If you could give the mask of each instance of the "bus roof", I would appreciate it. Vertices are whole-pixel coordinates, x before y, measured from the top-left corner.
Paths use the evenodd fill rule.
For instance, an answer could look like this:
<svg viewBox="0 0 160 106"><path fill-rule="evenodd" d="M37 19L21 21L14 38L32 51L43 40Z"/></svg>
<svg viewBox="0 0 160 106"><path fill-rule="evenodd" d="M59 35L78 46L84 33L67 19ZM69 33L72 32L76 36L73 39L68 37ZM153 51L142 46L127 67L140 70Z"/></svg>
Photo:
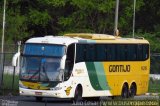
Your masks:
<svg viewBox="0 0 160 106"><path fill-rule="evenodd" d="M99 34L85 33L73 33L69 34L65 34L64 36L74 37L78 37L86 39L99 40L112 40L116 38L116 37L112 35L103 34Z"/></svg>
<svg viewBox="0 0 160 106"><path fill-rule="evenodd" d="M118 43L122 43L126 44L128 43L132 44L131 43L135 44L140 43L149 43L148 41L143 38L124 38L117 36L110 35L104 34L100 34L84 33L72 33L70 34L66 34L63 36L50 36L40 37L32 38L26 41L26 43L40 43L55 44L68 45L72 43L115 43L113 44Z"/></svg>
<svg viewBox="0 0 160 106"><path fill-rule="evenodd" d="M51 36L38 37L32 38L26 41L26 43L37 43L52 44L66 45L70 45L69 44L78 42L79 41L75 39L70 37L60 36L53 36L49 35Z"/></svg>
<svg viewBox="0 0 160 106"><path fill-rule="evenodd" d="M119 36L115 36L106 34L99 34L85 33L72 33L71 34L67 34L63 35L66 36L74 38L79 39L79 41L84 42L86 40L88 41L86 42L90 42L103 43L150 43L142 37L134 38L123 38Z"/></svg>

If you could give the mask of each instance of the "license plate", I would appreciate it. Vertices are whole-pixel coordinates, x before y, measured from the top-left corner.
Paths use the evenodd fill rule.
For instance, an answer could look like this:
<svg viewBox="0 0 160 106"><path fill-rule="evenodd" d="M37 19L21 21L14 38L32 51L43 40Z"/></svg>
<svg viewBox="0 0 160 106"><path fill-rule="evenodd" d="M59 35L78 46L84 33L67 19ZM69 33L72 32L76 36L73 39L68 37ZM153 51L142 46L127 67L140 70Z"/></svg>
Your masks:
<svg viewBox="0 0 160 106"><path fill-rule="evenodd" d="M35 95L40 96L42 95L42 92L35 92Z"/></svg>

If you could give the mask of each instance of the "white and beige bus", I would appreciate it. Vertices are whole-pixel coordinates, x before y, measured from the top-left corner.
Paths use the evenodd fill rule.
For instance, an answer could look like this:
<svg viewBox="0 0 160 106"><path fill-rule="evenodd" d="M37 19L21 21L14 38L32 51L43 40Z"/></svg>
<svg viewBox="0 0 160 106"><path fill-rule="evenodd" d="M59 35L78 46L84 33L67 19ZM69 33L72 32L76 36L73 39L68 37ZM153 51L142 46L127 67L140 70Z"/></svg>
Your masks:
<svg viewBox="0 0 160 106"><path fill-rule="evenodd" d="M143 38L123 38L104 34L74 33L71 34L66 34L63 36L48 36L42 37L32 38L26 41L24 47L23 52L17 54L21 54L20 57L19 91L20 95L29 96L34 96L38 100L42 100L43 97L71 98L73 98L76 100L80 100L85 97L91 97L114 96L122 96L124 99L131 96L145 94L148 90L149 79L150 65L150 55L149 42ZM13 64L16 64L16 60L14 56ZM19 55L14 55L17 57Z"/></svg>

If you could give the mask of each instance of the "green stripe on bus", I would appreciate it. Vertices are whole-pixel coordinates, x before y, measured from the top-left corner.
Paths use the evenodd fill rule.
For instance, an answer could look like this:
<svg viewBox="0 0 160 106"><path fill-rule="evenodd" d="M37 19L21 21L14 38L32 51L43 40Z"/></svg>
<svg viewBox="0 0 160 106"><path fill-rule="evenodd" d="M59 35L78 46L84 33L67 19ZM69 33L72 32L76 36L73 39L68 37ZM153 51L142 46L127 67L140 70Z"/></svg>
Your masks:
<svg viewBox="0 0 160 106"><path fill-rule="evenodd" d="M104 70L103 64L100 62L94 62L95 67L98 78L99 83L102 89L105 90L109 90L109 88L106 77Z"/></svg>
<svg viewBox="0 0 160 106"><path fill-rule="evenodd" d="M86 62L86 66L88 71L89 78L92 86L95 90L102 90L102 89L99 83L96 71L95 67L93 62Z"/></svg>

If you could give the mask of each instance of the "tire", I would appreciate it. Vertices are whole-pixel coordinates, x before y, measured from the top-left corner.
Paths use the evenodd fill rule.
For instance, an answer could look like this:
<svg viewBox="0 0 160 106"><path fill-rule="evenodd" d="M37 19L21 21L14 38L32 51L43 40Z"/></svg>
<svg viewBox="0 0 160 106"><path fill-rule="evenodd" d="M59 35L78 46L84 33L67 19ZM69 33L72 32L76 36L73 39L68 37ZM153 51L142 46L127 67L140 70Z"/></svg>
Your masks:
<svg viewBox="0 0 160 106"><path fill-rule="evenodd" d="M75 90L74 100L75 102L79 102L82 101L82 88L79 86L77 86Z"/></svg>
<svg viewBox="0 0 160 106"><path fill-rule="evenodd" d="M126 84L124 84L122 88L121 96L123 99L128 98L128 94L129 94L128 88Z"/></svg>
<svg viewBox="0 0 160 106"><path fill-rule="evenodd" d="M42 97L36 97L36 101L40 102L44 99Z"/></svg>
<svg viewBox="0 0 160 106"><path fill-rule="evenodd" d="M130 88L130 92L129 93L130 97L134 97L136 94L136 85L134 84L132 84Z"/></svg>

